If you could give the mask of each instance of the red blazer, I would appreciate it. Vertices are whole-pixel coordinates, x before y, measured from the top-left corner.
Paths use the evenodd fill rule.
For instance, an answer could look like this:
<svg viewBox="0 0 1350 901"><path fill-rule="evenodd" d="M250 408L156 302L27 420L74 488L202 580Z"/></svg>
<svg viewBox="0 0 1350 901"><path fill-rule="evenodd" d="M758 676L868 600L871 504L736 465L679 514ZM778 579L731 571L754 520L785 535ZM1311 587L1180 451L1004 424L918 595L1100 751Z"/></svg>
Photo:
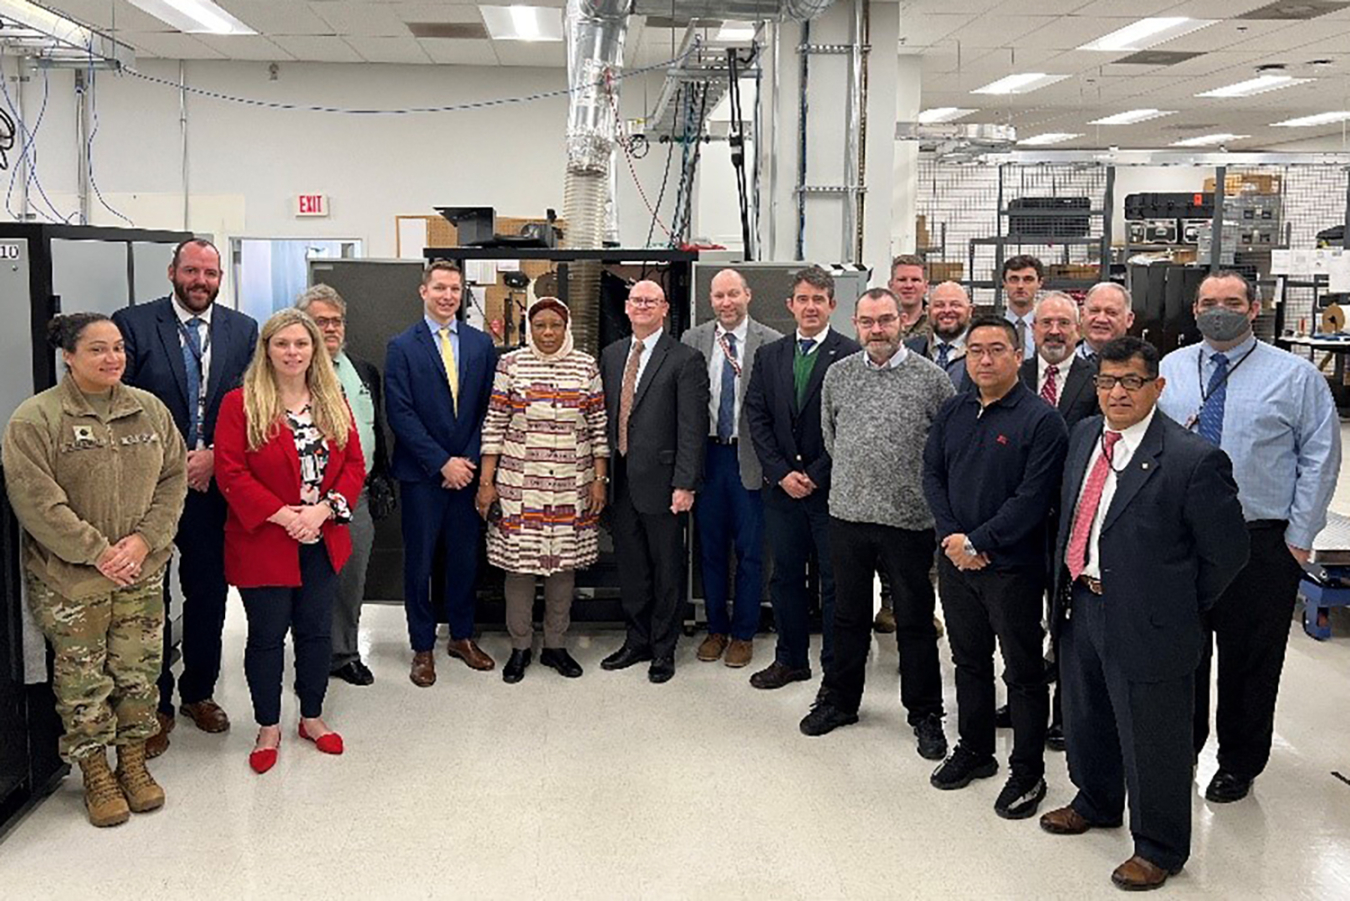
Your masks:
<svg viewBox="0 0 1350 901"><path fill-rule="evenodd" d="M285 428L256 452L247 451L247 430L242 389L235 389L223 397L215 434L215 479L229 506L225 532L225 575L228 582L240 588L300 586L299 543L290 537L283 527L267 521L280 507L299 504L301 485L299 459L290 430ZM321 486L322 491L336 490L355 506L366 477L358 433L353 422L344 452L330 442L330 455ZM322 526L322 536L334 570L339 571L351 554L351 540L347 526L330 521Z"/></svg>

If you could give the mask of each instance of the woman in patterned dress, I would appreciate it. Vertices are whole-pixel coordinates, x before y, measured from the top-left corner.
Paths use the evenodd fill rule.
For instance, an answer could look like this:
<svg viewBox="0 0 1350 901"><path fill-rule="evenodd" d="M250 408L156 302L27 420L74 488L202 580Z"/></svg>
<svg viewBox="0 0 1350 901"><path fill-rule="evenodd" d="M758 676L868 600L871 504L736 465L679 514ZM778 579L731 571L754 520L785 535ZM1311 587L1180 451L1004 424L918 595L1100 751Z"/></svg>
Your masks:
<svg viewBox="0 0 1350 901"><path fill-rule="evenodd" d="M574 348L568 307L556 298L544 297L527 310L527 346L501 357L482 434L480 487L476 499L477 511L488 521L487 540L489 562L505 571L506 620L514 649L503 671L504 682L517 683L530 663L536 576L543 576L545 604L544 643L539 662L570 678L582 676L582 669L565 648L576 571L592 564L598 556L598 519L606 501L608 456L605 404L598 367L592 357Z"/></svg>
<svg viewBox="0 0 1350 901"><path fill-rule="evenodd" d="M321 719L331 657L331 625L338 573L352 552L347 523L366 476L357 429L315 322L301 310L287 309L274 314L261 328L257 350L244 376L244 385L223 398L216 433L216 478L229 506L225 532L225 575L241 591L248 623L244 668L260 733L248 763L260 775L275 765L281 738L280 721L285 637L290 631L295 653L295 690L300 702L299 737L313 742L325 754L342 754L344 741Z"/></svg>

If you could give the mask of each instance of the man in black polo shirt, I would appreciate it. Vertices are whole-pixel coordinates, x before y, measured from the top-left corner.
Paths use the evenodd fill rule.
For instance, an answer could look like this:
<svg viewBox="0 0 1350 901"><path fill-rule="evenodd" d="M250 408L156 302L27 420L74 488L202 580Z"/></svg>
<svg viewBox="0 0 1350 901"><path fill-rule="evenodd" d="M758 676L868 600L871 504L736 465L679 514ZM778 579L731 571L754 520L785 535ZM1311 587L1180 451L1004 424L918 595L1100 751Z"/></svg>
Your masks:
<svg viewBox="0 0 1350 901"><path fill-rule="evenodd" d="M1041 652L1041 619L1045 572L1044 558L1048 512L1059 490L1068 437L1063 419L1018 380L1023 352L1011 322L988 317L974 323L967 335L965 365L977 390L958 394L944 405L934 422L925 448L924 487L941 543L938 584L956 671L959 744L929 779L938 789L956 789L996 774L995 741L994 639L1002 652L1014 732L1010 777L994 805L999 816L1012 819L1032 816L1045 795L1044 746L1049 703Z"/></svg>

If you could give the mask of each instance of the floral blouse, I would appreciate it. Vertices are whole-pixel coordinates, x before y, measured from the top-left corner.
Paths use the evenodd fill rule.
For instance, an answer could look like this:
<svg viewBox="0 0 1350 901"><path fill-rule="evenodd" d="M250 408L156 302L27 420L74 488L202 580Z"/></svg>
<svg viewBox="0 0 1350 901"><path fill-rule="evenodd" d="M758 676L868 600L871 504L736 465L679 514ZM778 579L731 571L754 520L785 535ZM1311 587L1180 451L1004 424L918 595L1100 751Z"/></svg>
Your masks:
<svg viewBox="0 0 1350 901"><path fill-rule="evenodd" d="M286 421L293 434L294 441L300 463L301 481L301 502L305 505L317 505L327 500L333 512L333 521L340 524L350 523L351 511L347 500L337 491L322 492L321 487L330 454L328 444L322 433L313 422L311 408L308 404L297 413L286 410ZM316 543L321 539L317 538L311 543Z"/></svg>

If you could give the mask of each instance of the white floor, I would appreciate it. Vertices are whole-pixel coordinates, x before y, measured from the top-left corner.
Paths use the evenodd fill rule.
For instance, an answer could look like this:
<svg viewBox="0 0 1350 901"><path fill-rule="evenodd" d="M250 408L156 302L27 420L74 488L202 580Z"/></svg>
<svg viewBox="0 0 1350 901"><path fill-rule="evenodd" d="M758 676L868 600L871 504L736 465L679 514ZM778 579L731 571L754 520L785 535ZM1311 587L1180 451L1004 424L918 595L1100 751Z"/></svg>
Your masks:
<svg viewBox="0 0 1350 901"><path fill-rule="evenodd" d="M642 668L607 674L597 664L618 642L618 633L579 633L572 642L586 677L571 682L536 664L515 687L437 655L439 683L423 691L408 683L404 621L400 607L367 606L362 632L377 683L366 689L333 682L326 716L346 737L348 752L329 758L287 733L278 767L260 778L246 767L253 733L241 667L244 618L236 604L226 627L226 672L216 697L234 717L235 729L223 736L206 736L181 717L170 751L151 766L170 796L165 809L98 832L85 822L77 777L67 782L0 843L0 898L434 898L487 897L767 899L1117 897L1108 874L1131 853L1127 829L1065 838L1044 834L1033 820L1006 823L991 811L1004 773L959 792L939 793L927 784L932 764L918 757L897 698L896 649L888 635L876 642L860 724L820 738L805 738L796 728L816 689L815 681L767 694L748 687L746 672L695 661L692 640L681 644L676 678L667 686L648 685ZM1200 793L1215 769L1212 744L1201 760L1194 803L1195 840L1191 863L1163 891L1174 898L1350 898L1350 786L1332 773L1350 774L1350 617L1335 617L1335 639L1315 643L1295 623L1282 688L1273 759L1248 799L1230 806L1208 805ZM1061 755L1049 754L1050 809L1072 796ZM943 645L950 739L956 738L950 657ZM482 643L500 662L508 652L505 636L493 632ZM773 640L759 638L753 669L771 660ZM1350 488L1344 478L1335 508L1350 515ZM296 710L289 697L283 720L293 726ZM1011 735L1000 732L1000 753L1005 760Z"/></svg>

